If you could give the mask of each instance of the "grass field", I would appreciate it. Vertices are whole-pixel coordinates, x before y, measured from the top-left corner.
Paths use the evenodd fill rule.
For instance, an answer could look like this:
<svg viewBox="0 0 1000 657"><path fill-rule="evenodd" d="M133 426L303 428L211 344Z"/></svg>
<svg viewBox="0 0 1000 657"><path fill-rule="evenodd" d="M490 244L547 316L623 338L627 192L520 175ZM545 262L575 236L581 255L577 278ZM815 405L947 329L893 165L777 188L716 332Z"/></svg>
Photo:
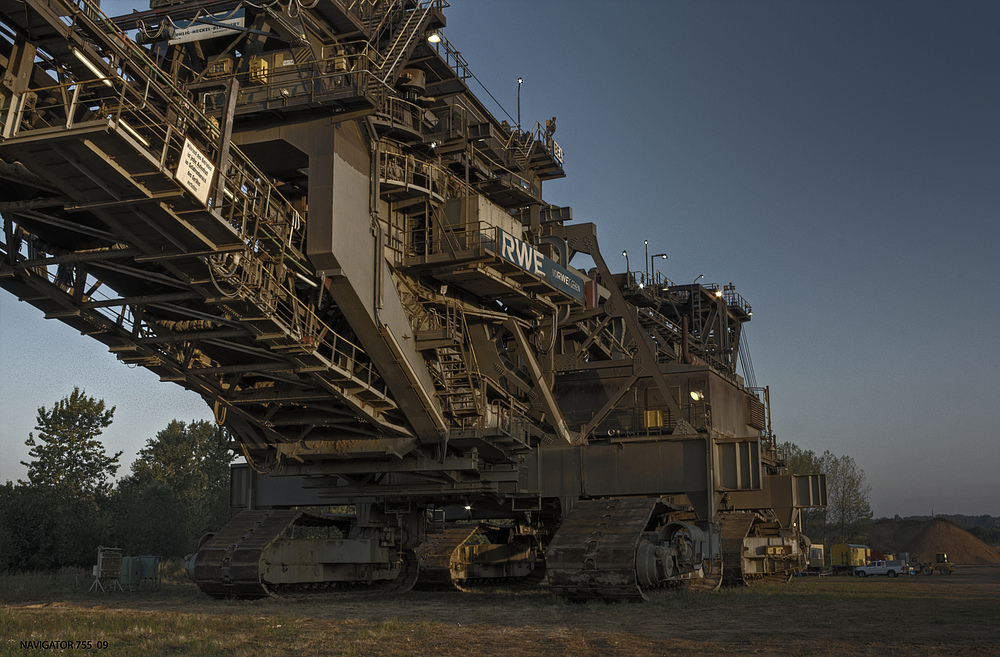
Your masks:
<svg viewBox="0 0 1000 657"><path fill-rule="evenodd" d="M1000 655L1000 566L969 566L950 576L895 578L797 578L787 585L729 589L714 593L664 591L645 604L569 603L540 589L517 593L496 589L473 592L417 592L391 597L350 594L306 594L251 602L217 601L206 597L175 573L158 592L87 594L90 579L81 572L0 577L0 655L52 654L157 655L336 655L353 656L466 655L480 657L765 654L794 655Z"/></svg>

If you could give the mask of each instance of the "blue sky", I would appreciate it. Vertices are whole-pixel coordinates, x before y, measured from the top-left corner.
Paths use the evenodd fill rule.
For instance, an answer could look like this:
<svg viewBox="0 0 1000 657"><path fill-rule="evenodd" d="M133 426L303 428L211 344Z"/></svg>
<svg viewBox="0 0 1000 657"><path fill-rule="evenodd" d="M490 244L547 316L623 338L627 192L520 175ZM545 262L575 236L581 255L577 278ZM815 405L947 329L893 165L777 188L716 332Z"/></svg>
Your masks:
<svg viewBox="0 0 1000 657"><path fill-rule="evenodd" d="M603 252L612 267L625 270L621 250L629 249L634 269L646 238L651 252L670 254L659 270L677 282L690 282L703 273L708 282L734 283L755 311L746 331L758 383L770 385L775 433L808 449L852 455L868 475L876 515L945 513L1000 514L997 369L1000 359L994 328L1000 323L1000 289L994 253L1000 243L1000 4L984 2L763 2L631 2L455 0L447 11L446 35L487 88L515 116L520 75L522 125L557 116L556 139L566 153L567 179L545 183L547 201L573 207L575 220L596 222ZM36 407L50 405L78 385L118 407L116 423L105 433L109 448L126 450L125 462L171 419L210 418L200 399L145 372L120 365L101 347L4 293L0 306L0 479L21 478ZM135 3L104 0L107 11L121 14ZM38 358L52 369L39 372Z"/></svg>

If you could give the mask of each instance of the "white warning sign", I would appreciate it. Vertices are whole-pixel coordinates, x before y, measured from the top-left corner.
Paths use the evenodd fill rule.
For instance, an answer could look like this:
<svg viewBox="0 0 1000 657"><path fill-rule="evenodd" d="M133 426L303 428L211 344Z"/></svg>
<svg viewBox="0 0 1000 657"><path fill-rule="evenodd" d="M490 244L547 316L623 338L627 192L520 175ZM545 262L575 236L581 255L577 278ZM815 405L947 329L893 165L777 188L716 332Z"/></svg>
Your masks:
<svg viewBox="0 0 1000 657"><path fill-rule="evenodd" d="M230 13L222 13L209 16L204 16L191 20L184 20L170 21L173 30L168 42L172 45L223 36L236 36L241 32L245 22L245 9L238 9Z"/></svg>
<svg viewBox="0 0 1000 657"><path fill-rule="evenodd" d="M188 139L185 140L175 177L181 185L189 191L203 204L207 206L212 184L214 179L216 168L210 159Z"/></svg>

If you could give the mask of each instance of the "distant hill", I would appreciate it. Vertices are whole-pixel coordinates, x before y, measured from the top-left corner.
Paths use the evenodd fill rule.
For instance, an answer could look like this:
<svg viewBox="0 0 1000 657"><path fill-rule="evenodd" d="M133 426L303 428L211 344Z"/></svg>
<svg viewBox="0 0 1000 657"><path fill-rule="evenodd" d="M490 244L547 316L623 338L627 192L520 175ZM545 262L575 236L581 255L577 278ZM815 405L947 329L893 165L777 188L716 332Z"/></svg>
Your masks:
<svg viewBox="0 0 1000 657"><path fill-rule="evenodd" d="M950 560L959 564L989 564L1000 563L1000 550L989 545L955 523L940 516L929 520L915 519L889 520L885 519L874 522L869 529L869 547L885 553L909 552L912 560L923 562L933 562L935 553L944 552L948 553Z"/></svg>
<svg viewBox="0 0 1000 657"><path fill-rule="evenodd" d="M937 514L933 515L917 515L902 517L898 515L892 518L885 517L876 519L874 522L879 522L891 520L898 521L927 521L937 518L943 518L950 521L959 526L968 529L976 527L992 527L1000 525L1000 517L987 515L972 516L960 514Z"/></svg>

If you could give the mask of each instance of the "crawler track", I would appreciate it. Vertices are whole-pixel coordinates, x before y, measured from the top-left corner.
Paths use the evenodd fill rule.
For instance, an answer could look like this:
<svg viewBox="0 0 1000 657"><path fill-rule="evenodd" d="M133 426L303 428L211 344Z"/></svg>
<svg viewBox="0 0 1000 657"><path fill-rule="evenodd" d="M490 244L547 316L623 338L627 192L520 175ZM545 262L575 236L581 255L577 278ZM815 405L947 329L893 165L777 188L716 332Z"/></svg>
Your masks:
<svg viewBox="0 0 1000 657"><path fill-rule="evenodd" d="M194 567L193 578L198 586L207 594L217 597L257 598L267 596L270 592L267 585L261 580L259 564L264 551L288 529L294 524L325 525L324 519L298 510L274 510L270 511L244 511L231 521L199 550Z"/></svg>
<svg viewBox="0 0 1000 657"><path fill-rule="evenodd" d="M772 535L771 522L756 512L734 512L719 514L723 569L721 582L728 586L740 586L759 583L768 584L778 584L787 583L798 570L797 565L786 559L768 557L765 563L767 572L744 572L744 559L748 537Z"/></svg>
<svg viewBox="0 0 1000 657"><path fill-rule="evenodd" d="M478 531L479 525L462 525L447 528L442 532L435 534L429 534L426 541L417 548L416 555L419 562L419 569L418 588L425 590L434 590L454 588L461 589L452 577L452 565L456 550Z"/></svg>
<svg viewBox="0 0 1000 657"><path fill-rule="evenodd" d="M745 540L757 518L755 514L749 513L724 513L719 515L721 546L723 568L722 573L722 582L728 586L743 585L747 583L743 573L742 560Z"/></svg>
<svg viewBox="0 0 1000 657"><path fill-rule="evenodd" d="M647 598L637 581L635 559L637 546L657 504L656 499L610 499L577 502L550 544L546 556L546 569L550 589L558 595L580 599L593 598L623 600L641 600Z"/></svg>
<svg viewBox="0 0 1000 657"><path fill-rule="evenodd" d="M509 545L502 541L494 542L497 538L497 528L481 524L452 526L437 534L429 534L427 540L415 550L419 561L420 576L415 588L426 590L456 589L462 591L481 590L492 587L502 587L506 589L527 589L538 585L545 577L545 561L536 553L529 573L525 575L510 574L492 577L481 577L475 561L476 557L470 550L461 549L471 537L477 534L483 534L492 539L488 546L502 550Z"/></svg>
<svg viewBox="0 0 1000 657"><path fill-rule="evenodd" d="M293 525L322 527L338 525L334 519L313 515L300 510L270 510L266 511L245 511L237 516L218 533L204 544L197 554L192 578L202 591L214 597L251 599L265 597L274 593L294 593L318 590L341 589L352 592L389 593L400 593L411 589L418 578L417 558L412 550L400 551L401 569L397 579L366 582L355 585L339 582L313 582L301 584L284 584L277 586L264 581L261 575L261 564L265 551Z"/></svg>

